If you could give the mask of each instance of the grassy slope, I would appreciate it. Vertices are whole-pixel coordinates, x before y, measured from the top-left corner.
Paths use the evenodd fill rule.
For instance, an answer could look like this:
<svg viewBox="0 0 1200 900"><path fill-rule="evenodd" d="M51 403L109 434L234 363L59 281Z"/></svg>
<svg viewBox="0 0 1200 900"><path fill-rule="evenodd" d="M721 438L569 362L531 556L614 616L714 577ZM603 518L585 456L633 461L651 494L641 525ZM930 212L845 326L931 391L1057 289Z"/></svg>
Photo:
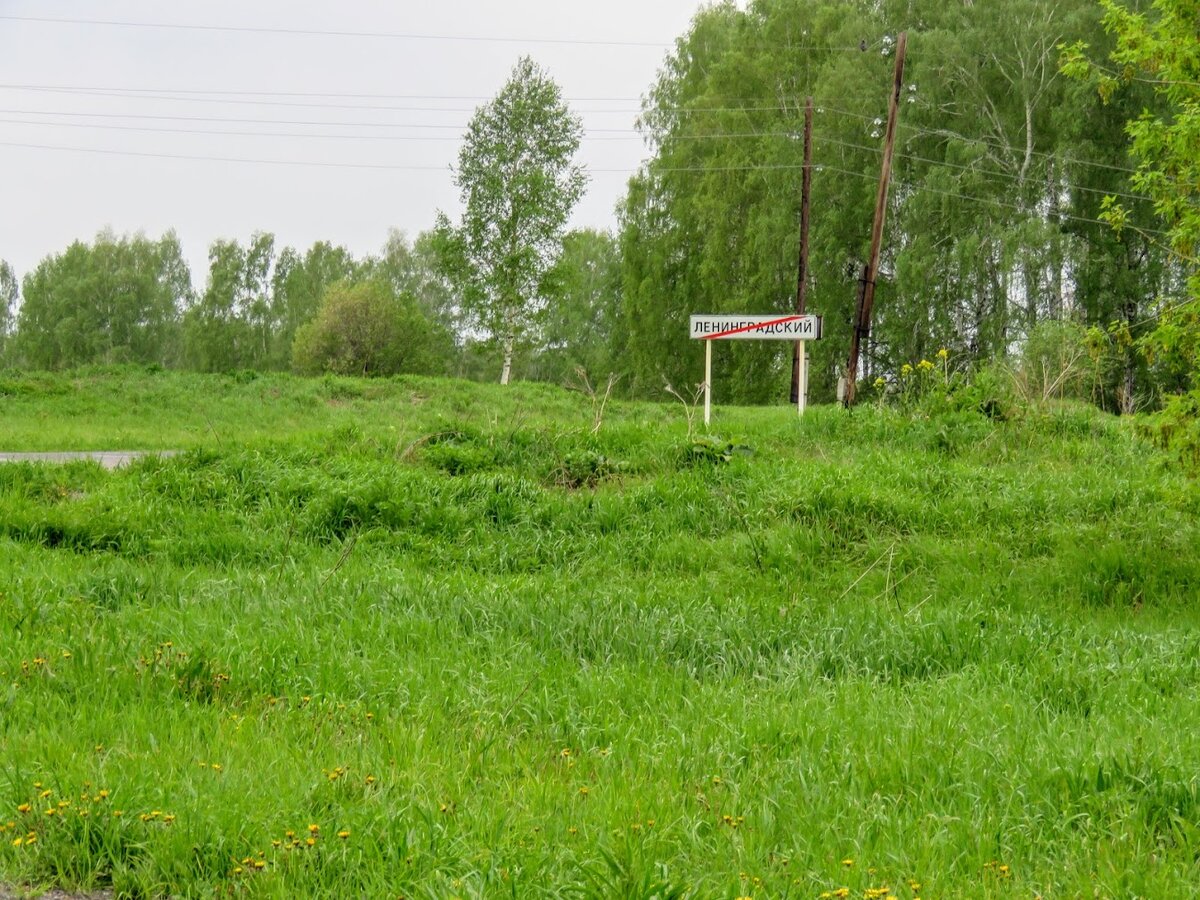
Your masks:
<svg viewBox="0 0 1200 900"><path fill-rule="evenodd" d="M195 452L109 474L89 465L0 468L0 880L113 885L129 894L206 896L229 887L254 896L655 895L802 897L888 886L897 897L1185 896L1199 876L1200 641L1194 598L1200 578L1200 493L1112 419L1070 407L999 425L969 414L923 421L880 410L816 409L799 424L783 409L719 410L718 430L754 451L723 462L692 453L681 406L614 405L596 437L586 399L541 386L496 387L413 379L371 383L99 373L88 377L8 379L0 388L0 450L183 447Z"/></svg>

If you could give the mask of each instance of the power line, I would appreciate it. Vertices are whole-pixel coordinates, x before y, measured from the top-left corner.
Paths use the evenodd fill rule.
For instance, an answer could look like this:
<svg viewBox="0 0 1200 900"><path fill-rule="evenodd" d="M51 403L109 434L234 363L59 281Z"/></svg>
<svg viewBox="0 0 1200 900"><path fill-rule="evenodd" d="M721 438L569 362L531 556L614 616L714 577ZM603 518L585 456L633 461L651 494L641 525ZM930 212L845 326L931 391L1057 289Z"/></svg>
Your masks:
<svg viewBox="0 0 1200 900"><path fill-rule="evenodd" d="M86 92L97 91L114 91L135 94L200 94L226 96L266 96L291 97L406 100L461 100L484 101L493 97L485 95L439 95L417 94L324 92L229 89L155 88L122 87L86 85L52 85L9 83L0 85L0 89L40 91ZM576 98L563 98L571 102L640 102L640 97L580 97Z"/></svg>
<svg viewBox="0 0 1200 900"><path fill-rule="evenodd" d="M74 112L0 109L0 114L88 118L225 123L274 126L383 128L463 131L466 126L458 124L357 122L339 122L142 114ZM429 140L421 137L401 135L334 135L192 129L156 129L98 123L58 122L36 122L7 119L6 123L35 126L80 127L114 130L196 134L211 134L215 136L259 136L263 137L388 140ZM714 132L674 135L674 139L695 140L782 137L792 139L796 137L792 132ZM899 152L900 158L965 171L975 171L990 177L1018 180L1015 175ZM612 141L641 139L639 133L633 128L588 128L588 140ZM1151 198L1126 192L1101 190L1067 182L1063 186L1071 190L1152 203ZM881 151L877 148L821 136L818 141L874 153ZM457 135L452 138L433 138L433 140L459 140ZM601 134L623 137L595 137ZM831 110L839 115L847 111Z"/></svg>
<svg viewBox="0 0 1200 900"><path fill-rule="evenodd" d="M962 135L943 129L926 129L901 121L898 126L915 133L944 138L955 138L966 143L976 143L1022 155L1026 153L1024 149L1007 144L1002 141L981 136ZM1136 169L1098 162L1081 160L1044 151L1031 151L1031 155L1046 158L1052 158L1058 161L1086 167L1102 168L1132 174L1138 174ZM880 117L835 108L827 106L818 109L819 114L825 111L873 122Z"/></svg>
<svg viewBox="0 0 1200 900"><path fill-rule="evenodd" d="M179 134L212 136L264 137L294 139L320 139L354 141L427 142L456 142L462 140L461 134L439 136L434 135L329 134L294 132L227 130L221 129L198 129L73 122L46 122L16 119L0 119L0 124L91 129L164 134ZM638 141L643 139L631 130L629 135L594 137L585 133L583 140L605 142Z"/></svg>
<svg viewBox="0 0 1200 900"><path fill-rule="evenodd" d="M409 165L280 160L261 159L192 154L180 154L119 150L102 148L71 147L4 141L0 146L29 149L97 154L105 155L175 160L310 167L373 170L410 171L450 171L450 165L432 166L415 166Z"/></svg>
<svg viewBox="0 0 1200 900"><path fill-rule="evenodd" d="M201 96L170 96L166 91L155 95L145 91L129 92L120 89L110 90L79 88L63 88L39 87L17 89L45 94L66 94L76 96L191 103L331 109L347 110L427 112L474 112L477 106L462 107L410 106L299 102L288 100L263 100L232 98L213 98ZM615 109L586 109L577 111L584 114L611 113L629 114L640 112L634 108Z"/></svg>
<svg viewBox="0 0 1200 900"><path fill-rule="evenodd" d="M431 41L454 41L478 43L537 44L555 45L643 48L660 50L673 48L674 44L669 42L566 38L515 37L437 34L398 32L292 28L156 22L6 15L0 15L0 20L38 24L79 25L105 27L159 29L211 32L261 34L292 36ZM846 46L783 44L788 50L803 52L865 52L875 48L877 43L864 43Z"/></svg>
<svg viewBox="0 0 1200 900"><path fill-rule="evenodd" d="M476 43L538 44L580 46L603 46L662 49L671 48L671 43L589 39L514 37L457 35L372 31L358 31L175 23L4 15L0 15L0 20L41 24L72 25L148 29L158 29L226 33L264 34L313 37L331 37L427 41L454 41Z"/></svg>
<svg viewBox="0 0 1200 900"><path fill-rule="evenodd" d="M897 157L911 161L922 162L935 166L976 173L984 176L1016 182L1021 180L1018 176L1010 173L978 168L971 166L932 159L912 154L896 153ZM1104 196L1113 196L1127 199L1152 203L1153 199L1148 196L1087 187L1064 181L1061 185L1071 191L1091 193ZM882 153L880 148L857 144L826 137L818 137L819 142L875 153Z"/></svg>

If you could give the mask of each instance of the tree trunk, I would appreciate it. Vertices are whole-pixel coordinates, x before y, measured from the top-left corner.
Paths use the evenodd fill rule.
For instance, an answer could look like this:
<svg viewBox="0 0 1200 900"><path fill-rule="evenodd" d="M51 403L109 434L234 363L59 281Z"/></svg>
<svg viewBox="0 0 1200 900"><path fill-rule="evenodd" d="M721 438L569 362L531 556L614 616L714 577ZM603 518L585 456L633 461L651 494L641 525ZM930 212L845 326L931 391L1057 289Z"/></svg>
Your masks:
<svg viewBox="0 0 1200 900"><path fill-rule="evenodd" d="M505 335L503 345L504 349L503 360L503 365L500 380L500 385L508 385L510 381L511 368L514 343L514 334L510 331Z"/></svg>

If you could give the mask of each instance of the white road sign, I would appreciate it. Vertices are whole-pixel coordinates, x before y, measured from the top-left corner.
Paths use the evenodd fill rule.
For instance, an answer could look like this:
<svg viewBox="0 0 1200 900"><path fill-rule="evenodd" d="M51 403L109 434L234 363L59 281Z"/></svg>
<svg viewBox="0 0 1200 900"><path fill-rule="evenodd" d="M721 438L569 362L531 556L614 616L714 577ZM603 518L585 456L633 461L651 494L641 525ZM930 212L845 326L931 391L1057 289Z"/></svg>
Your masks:
<svg viewBox="0 0 1200 900"><path fill-rule="evenodd" d="M689 322L689 338L707 340L749 339L758 340L784 340L795 341L821 339L822 320L819 315L691 315Z"/></svg>

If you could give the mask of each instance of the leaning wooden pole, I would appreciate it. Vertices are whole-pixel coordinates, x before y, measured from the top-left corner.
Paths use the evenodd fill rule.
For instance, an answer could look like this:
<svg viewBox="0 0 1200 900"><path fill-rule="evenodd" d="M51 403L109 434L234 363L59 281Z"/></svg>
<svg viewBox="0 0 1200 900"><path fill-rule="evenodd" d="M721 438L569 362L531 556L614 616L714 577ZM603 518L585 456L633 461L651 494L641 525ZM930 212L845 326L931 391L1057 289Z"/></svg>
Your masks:
<svg viewBox="0 0 1200 900"><path fill-rule="evenodd" d="M846 382L844 402L847 407L854 403L860 351L869 338L873 306L892 161L896 126L902 85L906 46L906 32L902 32L897 39L894 83L890 101L881 173L877 194L869 257L863 276L862 288L853 330L849 357L845 376Z"/></svg>
<svg viewBox="0 0 1200 900"><path fill-rule="evenodd" d="M807 276L808 265L812 150L813 100L811 96L806 99L804 122L803 156L799 255L795 311L798 316L806 313ZM802 412L806 399L801 395L805 388L804 365L805 341L797 341L794 348L791 390L791 400Z"/></svg>

